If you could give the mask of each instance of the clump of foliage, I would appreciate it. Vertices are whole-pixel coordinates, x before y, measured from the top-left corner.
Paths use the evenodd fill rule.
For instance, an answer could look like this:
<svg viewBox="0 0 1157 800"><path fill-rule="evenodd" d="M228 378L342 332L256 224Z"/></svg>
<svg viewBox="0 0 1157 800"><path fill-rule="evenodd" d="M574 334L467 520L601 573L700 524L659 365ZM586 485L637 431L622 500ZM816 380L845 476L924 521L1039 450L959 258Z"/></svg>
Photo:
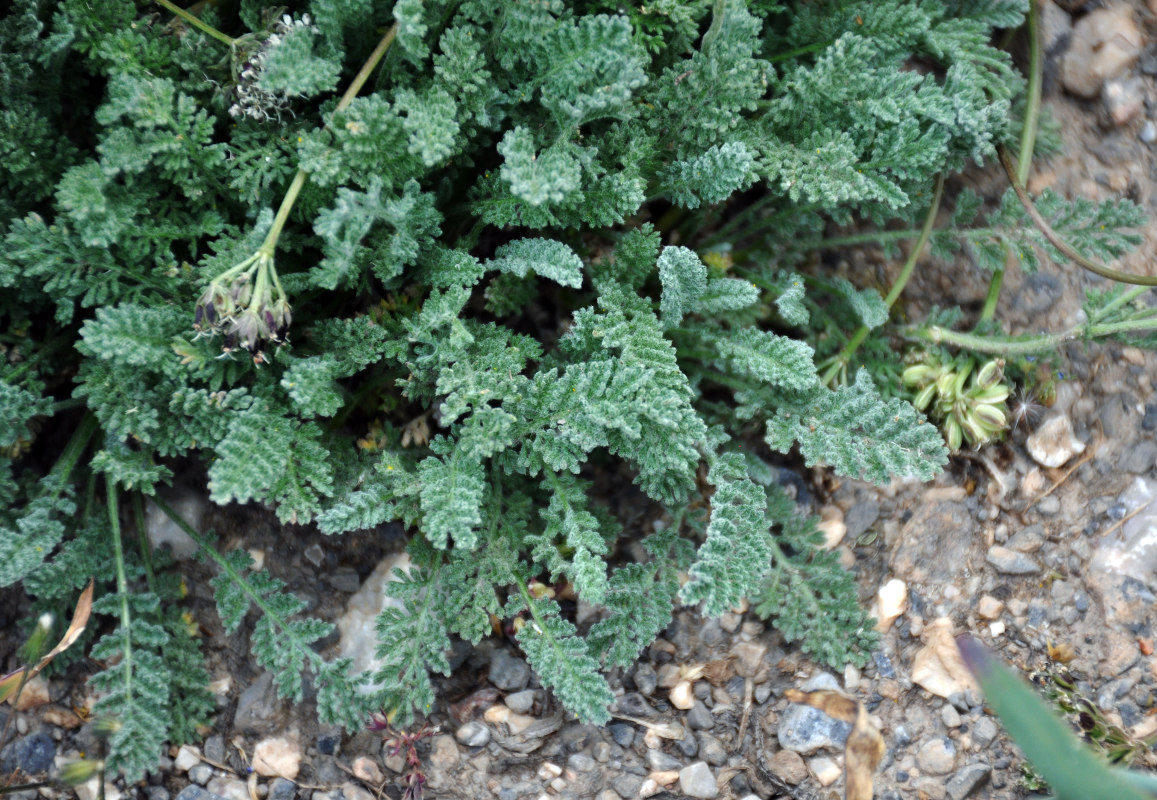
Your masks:
<svg viewBox="0 0 1157 800"><path fill-rule="evenodd" d="M493 0L312 0L273 12L254 0L200 6L203 19L165 3L20 0L0 22L0 234L0 496L0 587L20 582L39 605L65 604L91 577L112 575L96 605L115 625L96 646L103 712L120 719L107 762L135 778L150 766L160 740L188 737L208 712L195 642L179 619L179 589L146 547L122 547L118 495L154 495L184 458L203 461L214 502L265 504L285 523L313 523L332 536L400 519L411 529L413 570L390 588L403 607L378 619L380 669L361 676L312 648L330 626L299 616L304 604L242 550L219 554L210 537L189 529L220 570L213 586L228 631L260 609L252 647L285 696L302 698L302 671L312 672L321 717L354 726L379 709L398 725L435 701L430 671L447 672L451 636L477 642L490 631L489 615L524 618L517 640L545 684L583 720L606 721L611 694L604 670L629 666L684 602L715 616L749 598L789 636L831 665L862 660L875 639L850 580L776 481L767 460L789 452L858 479L931 478L948 455L941 436L896 390L902 363L890 350L889 297L803 268L830 222L906 226L934 215L944 176L992 157L1015 133L1010 110L1024 83L991 37L1022 22L1027 0L746 3L741 0L664 1L624 10L608 2ZM670 524L646 535L623 527L592 487L605 474L624 474ZM1046 212L1087 230L1096 253L1118 250L1131 206L1072 209L1053 198ZM1011 205L980 230L955 233L969 248L1048 249L1052 244L1011 238L1022 222ZM555 600L527 589L538 580L565 581L603 615L580 633ZM620 563L616 543L641 535L646 562ZM836 360L835 381L817 372L857 326L865 331Z"/></svg>

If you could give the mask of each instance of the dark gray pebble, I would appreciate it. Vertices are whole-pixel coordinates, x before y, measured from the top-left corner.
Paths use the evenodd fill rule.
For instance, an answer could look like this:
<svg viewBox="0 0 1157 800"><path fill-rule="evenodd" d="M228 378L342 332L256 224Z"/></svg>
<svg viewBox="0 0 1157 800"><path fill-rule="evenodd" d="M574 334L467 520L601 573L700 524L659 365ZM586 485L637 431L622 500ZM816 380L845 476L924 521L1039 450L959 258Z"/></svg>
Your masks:
<svg viewBox="0 0 1157 800"><path fill-rule="evenodd" d="M970 764L957 771L948 781L945 787L949 800L963 800L971 795L987 781L991 773L991 767L986 764Z"/></svg>
<svg viewBox="0 0 1157 800"><path fill-rule="evenodd" d="M872 657L877 669L878 676L887 679L891 679L896 677L895 669L891 661L886 655L878 651L872 654Z"/></svg>
<svg viewBox="0 0 1157 800"><path fill-rule="evenodd" d="M710 730L714 725L714 720L712 714L702 701L696 700L693 706L689 711L687 717L687 723L690 728L694 730Z"/></svg>
<svg viewBox="0 0 1157 800"><path fill-rule="evenodd" d="M684 758L691 759L697 755L698 751L698 741L689 731L685 731L683 739L675 741L675 745Z"/></svg>
<svg viewBox="0 0 1157 800"><path fill-rule="evenodd" d="M637 798L641 787L644 781L643 777L627 773L614 777L611 782L611 786L624 800Z"/></svg>
<svg viewBox="0 0 1157 800"><path fill-rule="evenodd" d="M337 755L341 740L341 733L331 732L317 736L316 745L319 753L326 755Z"/></svg>
<svg viewBox="0 0 1157 800"><path fill-rule="evenodd" d="M637 692L629 692L619 697L616 703L616 708L619 714L635 717L641 717L645 718L654 716L655 712L647 702L645 698Z"/></svg>
<svg viewBox="0 0 1157 800"><path fill-rule="evenodd" d="M202 786L206 786L213 776L214 772L213 767L207 764L202 763L193 766L189 771L189 778L196 784Z"/></svg>
<svg viewBox="0 0 1157 800"><path fill-rule="evenodd" d="M4 772L11 772L15 766L29 775L37 775L48 771L52 767L56 752L56 744L49 733L42 731L24 737L15 743L10 754L4 760Z"/></svg>
<svg viewBox="0 0 1157 800"><path fill-rule="evenodd" d="M724 765L727 761L727 751L719 740L708 734L702 732L698 735L699 745L699 757L706 761L709 765L717 767Z"/></svg>
<svg viewBox="0 0 1157 800"><path fill-rule="evenodd" d="M871 499L855 503L845 515L846 537L849 542L853 542L870 529L878 521L880 514L880 508L877 502Z"/></svg>
<svg viewBox="0 0 1157 800"><path fill-rule="evenodd" d="M271 782L269 788L268 800L294 800L296 792L296 786L293 782L286 779L278 777Z"/></svg>
<svg viewBox="0 0 1157 800"><path fill-rule="evenodd" d="M157 785L155 786L148 786L145 790L145 795L148 800L169 800L170 796L169 791L162 786Z"/></svg>
<svg viewBox="0 0 1157 800"><path fill-rule="evenodd" d="M1157 404L1146 404L1144 414L1141 425L1144 430L1151 431L1157 428Z"/></svg>
<svg viewBox="0 0 1157 800"><path fill-rule="evenodd" d="M620 722L614 722L608 725L608 729L612 737L617 744L624 748L629 748L634 741L635 733L633 726Z"/></svg>
<svg viewBox="0 0 1157 800"><path fill-rule="evenodd" d="M530 669L525 660L516 656L507 650L500 649L495 651L491 659L489 671L489 680L494 686L503 691L517 691L526 687L530 678Z"/></svg>
<svg viewBox="0 0 1157 800"><path fill-rule="evenodd" d="M641 694L645 696L650 696L656 691L658 678L656 672L650 664L644 663L640 663L635 668L632 675L636 687Z"/></svg>
<svg viewBox="0 0 1157 800"><path fill-rule="evenodd" d="M677 770L682 766L682 762L673 756L660 750L648 750L646 758L647 764L652 770L661 771Z"/></svg>

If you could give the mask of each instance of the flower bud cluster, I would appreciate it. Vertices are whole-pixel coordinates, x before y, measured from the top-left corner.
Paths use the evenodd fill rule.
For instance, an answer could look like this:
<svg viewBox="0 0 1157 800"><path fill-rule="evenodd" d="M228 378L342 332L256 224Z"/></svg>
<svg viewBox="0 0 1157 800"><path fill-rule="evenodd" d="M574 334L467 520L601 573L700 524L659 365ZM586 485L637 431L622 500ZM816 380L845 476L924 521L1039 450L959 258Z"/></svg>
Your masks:
<svg viewBox="0 0 1157 800"><path fill-rule="evenodd" d="M969 359L962 364L943 365L933 356L923 354L920 361L907 367L901 376L905 387L915 393L912 401L914 406L940 422L951 450L958 450L965 441L976 447L1000 437L1009 428L1009 414L1005 403L1010 393L1010 387L1003 382L1003 359L990 360L977 369L974 361Z"/></svg>
<svg viewBox="0 0 1157 800"><path fill-rule="evenodd" d="M252 353L260 352L266 342L284 345L292 318L291 308L275 271L272 258L260 252L213 279L197 301L194 319L194 329L200 333L221 333L225 336L223 348L226 353L240 347Z"/></svg>
<svg viewBox="0 0 1157 800"><path fill-rule="evenodd" d="M242 45L237 47L234 71L235 84L233 89L234 101L228 112L234 118L248 117L259 120L267 120L288 109L289 97L284 93L274 93L260 86L260 78L270 54L281 44L287 34L296 29L318 30L308 14L303 14L301 19L295 20L287 14L274 23L271 33L252 49L247 49Z"/></svg>

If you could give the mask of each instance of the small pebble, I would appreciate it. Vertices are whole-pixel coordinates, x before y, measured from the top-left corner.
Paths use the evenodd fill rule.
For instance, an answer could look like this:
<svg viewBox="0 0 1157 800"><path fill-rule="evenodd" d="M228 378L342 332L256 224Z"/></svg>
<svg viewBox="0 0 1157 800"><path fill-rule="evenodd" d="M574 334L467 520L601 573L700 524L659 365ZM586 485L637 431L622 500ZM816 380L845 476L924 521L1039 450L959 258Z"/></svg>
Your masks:
<svg viewBox="0 0 1157 800"><path fill-rule="evenodd" d="M951 704L947 704L942 708L941 717L942 721L947 728L956 728L960 726L962 721L960 714Z"/></svg>
<svg viewBox="0 0 1157 800"><path fill-rule="evenodd" d="M1041 571L1040 565L1026 554L998 545L991 546L986 555L986 561L1002 574L1021 575L1036 574Z"/></svg>
<svg viewBox="0 0 1157 800"><path fill-rule="evenodd" d="M513 711L520 714L524 714L529 713L532 709L535 701L536 691L532 689L528 689L511 694L505 699L505 705Z"/></svg>
<svg viewBox="0 0 1157 800"><path fill-rule="evenodd" d="M955 747L951 740L945 737L936 737L924 743L917 752L917 764L924 773L931 775L944 775L952 771L955 761Z"/></svg>
<svg viewBox="0 0 1157 800"><path fill-rule="evenodd" d="M188 773L190 780L199 785L206 786L212 778L214 771L212 767L206 764L198 764L189 769Z"/></svg>
<svg viewBox="0 0 1157 800"><path fill-rule="evenodd" d="M256 745L253 752L253 770L260 775L270 777L284 777L291 780L297 777L303 755L300 745L294 740L284 737L272 737L263 740Z"/></svg>
<svg viewBox="0 0 1157 800"><path fill-rule="evenodd" d="M1147 144L1151 144L1157 141L1157 124L1152 120L1147 120L1142 126L1138 136L1141 142ZM1149 427L1145 427L1144 421L1143 426L1147 430L1153 430L1155 422L1151 422ZM1146 421L1149 421L1148 409L1147 405L1146 414Z"/></svg>
<svg viewBox="0 0 1157 800"><path fill-rule="evenodd" d="M802 757L795 751L781 749L776 751L770 762L770 771L775 775L790 785L796 785L802 782L807 776L807 768Z"/></svg>
<svg viewBox="0 0 1157 800"><path fill-rule="evenodd" d="M842 771L838 764L832 759L826 756L821 756L809 759L808 764L809 769L821 786L826 787L832 784L840 778Z"/></svg>
<svg viewBox="0 0 1157 800"><path fill-rule="evenodd" d="M712 713L702 701L695 701L687 716L687 725L693 730L709 730L714 727L714 719Z"/></svg>
<svg viewBox="0 0 1157 800"><path fill-rule="evenodd" d="M608 725L608 729L614 741L620 746L624 748L628 748L632 745L635 735L635 731L633 726L629 724L620 722L613 722Z"/></svg>
<svg viewBox="0 0 1157 800"><path fill-rule="evenodd" d="M700 761L681 769L678 774L680 790L686 795L693 798L702 798L706 799L715 798L718 794L718 789L715 777L710 768L705 762Z"/></svg>
<svg viewBox="0 0 1157 800"><path fill-rule="evenodd" d="M946 792L949 800L964 800L971 795L987 781L991 773L991 767L986 764L971 764L962 768L953 775L946 784Z"/></svg>
<svg viewBox="0 0 1157 800"><path fill-rule="evenodd" d="M296 793L296 785L291 781L281 778L275 778L269 785L268 800L294 800Z"/></svg>
<svg viewBox="0 0 1157 800"><path fill-rule="evenodd" d="M990 620L999 618L1004 609L1004 603L995 597L986 594L981 597L977 604L977 611L981 618Z"/></svg>
<svg viewBox="0 0 1157 800"><path fill-rule="evenodd" d="M491 735L489 727L483 722L476 720L472 720L459 727L455 732L455 737L459 742L468 747L481 747L485 745L490 741Z"/></svg>
<svg viewBox="0 0 1157 800"><path fill-rule="evenodd" d="M526 661L503 649L495 650L491 660L489 671L489 681L500 690L509 692L518 691L526 687L530 678L530 669Z"/></svg>

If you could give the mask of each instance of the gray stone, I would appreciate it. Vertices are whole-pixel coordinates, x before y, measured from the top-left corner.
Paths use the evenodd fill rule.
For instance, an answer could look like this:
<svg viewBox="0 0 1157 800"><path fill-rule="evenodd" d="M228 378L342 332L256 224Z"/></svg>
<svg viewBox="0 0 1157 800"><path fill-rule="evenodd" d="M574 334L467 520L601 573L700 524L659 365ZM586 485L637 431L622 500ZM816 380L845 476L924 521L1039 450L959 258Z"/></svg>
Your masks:
<svg viewBox="0 0 1157 800"><path fill-rule="evenodd" d="M723 766L727 761L728 755L726 750L719 739L705 733L698 734L699 746L699 756L709 764L714 767Z"/></svg>
<svg viewBox="0 0 1157 800"><path fill-rule="evenodd" d="M340 592L351 594L355 593L360 588L361 580L356 570L350 567L339 567L326 573L324 577L325 582L332 588Z"/></svg>
<svg viewBox="0 0 1157 800"><path fill-rule="evenodd" d="M30 776L34 776L46 772L52 767L56 754L56 745L52 737L49 733L42 731L24 737L15 743L10 756L5 759L5 772L12 772L14 765Z"/></svg>
<svg viewBox="0 0 1157 800"><path fill-rule="evenodd" d="M619 714L632 717L650 718L656 715L655 710L649 705L644 697L637 692L629 692L617 698L616 705L616 709Z"/></svg>
<svg viewBox="0 0 1157 800"><path fill-rule="evenodd" d="M190 784L179 792L175 800L211 800L212 796L207 790L195 784Z"/></svg>
<svg viewBox="0 0 1157 800"><path fill-rule="evenodd" d="M459 727L455 732L455 738L464 745L468 747L481 747L485 745L490 741L491 735L489 727L480 721L472 720Z"/></svg>
<svg viewBox="0 0 1157 800"><path fill-rule="evenodd" d="M641 694L649 697L656 691L657 685L657 675L653 667L649 664L643 663L639 663L635 668L632 674L636 687Z"/></svg>
<svg viewBox="0 0 1157 800"><path fill-rule="evenodd" d="M702 701L696 700L694 704L687 714L687 724L693 730L709 730L714 727L714 720L712 714Z"/></svg>
<svg viewBox="0 0 1157 800"><path fill-rule="evenodd" d="M991 767L986 764L970 764L957 771L949 780L946 785L947 796L951 800L963 800L968 797L988 780L991 773Z"/></svg>
<svg viewBox="0 0 1157 800"><path fill-rule="evenodd" d="M1055 516L1060 510L1060 500L1054 493L1043 498L1035 505L1035 509L1043 516Z"/></svg>
<svg viewBox="0 0 1157 800"><path fill-rule="evenodd" d="M874 500L869 499L855 504L849 509L845 516L844 521L846 528L846 540L852 543L860 536L869 530L878 520L880 513L879 504Z"/></svg>
<svg viewBox="0 0 1157 800"><path fill-rule="evenodd" d="M646 757L646 761L649 768L655 771L670 771L679 769L682 762L678 759L660 750L648 750Z"/></svg>
<svg viewBox="0 0 1157 800"><path fill-rule="evenodd" d="M503 691L517 691L526 687L530 678L530 668L524 660L514 655L507 650L501 649L495 651L491 659L489 671L489 680L494 686Z"/></svg>
<svg viewBox="0 0 1157 800"><path fill-rule="evenodd" d="M624 748L629 748L634 741L635 733L634 727L626 723L618 722L613 722L608 725L608 729L612 737L617 744Z"/></svg>
<svg viewBox="0 0 1157 800"><path fill-rule="evenodd" d="M974 744L980 749L987 748L995 739L999 731L997 724L992 718L985 716L981 716L971 728L972 740Z"/></svg>
<svg viewBox="0 0 1157 800"><path fill-rule="evenodd" d="M209 765L201 763L194 766L188 772L189 778L195 783L202 786L206 786L212 778L215 770Z"/></svg>
<svg viewBox="0 0 1157 800"><path fill-rule="evenodd" d="M1029 525L1019 530L1008 539L1006 545L1008 549L1023 553L1033 553L1040 549L1045 541L1045 534L1041 525Z"/></svg>
<svg viewBox="0 0 1157 800"><path fill-rule="evenodd" d="M325 552L316 542L305 549L303 554L306 560L307 560L316 567L320 567L325 559Z"/></svg>
<svg viewBox="0 0 1157 800"><path fill-rule="evenodd" d="M272 723L279 704L273 686L273 673L266 671L251 685L244 690L239 698L232 726L240 732L256 732L265 733L270 732Z"/></svg>
<svg viewBox="0 0 1157 800"><path fill-rule="evenodd" d="M778 740L782 748L807 755L825 747L843 747L851 730L851 724L833 719L815 708L791 703L781 717L778 728ZM819 672L801 687L803 691L813 691L821 689L839 690L838 681L828 673Z"/></svg>
<svg viewBox="0 0 1157 800"><path fill-rule="evenodd" d="M986 561L1002 574L1019 575L1038 574L1041 570L1040 565L1026 554L998 545L990 547L986 556Z"/></svg>
<svg viewBox="0 0 1157 800"><path fill-rule="evenodd" d="M685 729L684 736L680 739L675 741L675 746L682 755L685 761L696 757L698 753L698 741L690 730Z"/></svg>
<svg viewBox="0 0 1157 800"><path fill-rule="evenodd" d="M157 785L151 785L145 788L145 795L148 800L169 800L170 796L170 792L165 787Z"/></svg>
<svg viewBox="0 0 1157 800"><path fill-rule="evenodd" d="M1124 453L1120 461L1121 468L1129 473L1140 474L1148 472L1157 460L1157 443L1151 439L1143 439Z"/></svg>
<svg viewBox="0 0 1157 800"><path fill-rule="evenodd" d="M296 785L291 781L279 777L271 781L269 787L268 800L294 800L296 793Z"/></svg>
<svg viewBox="0 0 1157 800"><path fill-rule="evenodd" d="M588 772L594 770L597 766L595 759L583 753L574 753L568 757L567 764L568 768L581 773Z"/></svg>
<svg viewBox="0 0 1157 800"><path fill-rule="evenodd" d="M953 742L946 737L936 737L925 742L919 749L916 757L918 765L923 772L930 775L944 775L952 771L955 761L956 750Z"/></svg>
<svg viewBox="0 0 1157 800"><path fill-rule="evenodd" d="M205 758L211 761L219 763L224 763L227 756L223 738L220 734L209 736L205 741L202 748Z"/></svg>
<svg viewBox="0 0 1157 800"><path fill-rule="evenodd" d="M962 721L960 714L951 704L947 704L942 708L941 717L942 721L947 728L956 728L960 726Z"/></svg>
<svg viewBox="0 0 1157 800"><path fill-rule="evenodd" d="M718 788L714 774L708 765L701 761L686 767L679 771L679 782L680 790L689 797L709 799L717 796Z"/></svg>
<svg viewBox="0 0 1157 800"><path fill-rule="evenodd" d="M618 795L626 800L633 800L639 796L639 791L644 781L643 777L628 773L624 773L615 777L611 782L611 786Z"/></svg>
<svg viewBox="0 0 1157 800"><path fill-rule="evenodd" d="M340 752L341 736L340 732L328 732L318 736L316 740L316 744L318 751L324 755L336 755Z"/></svg>
<svg viewBox="0 0 1157 800"><path fill-rule="evenodd" d="M1157 124L1152 120L1147 120L1142 126L1138 136L1141 142L1147 144L1151 144L1157 141ZM1152 427L1146 429L1152 430Z"/></svg>
<svg viewBox="0 0 1157 800"><path fill-rule="evenodd" d="M522 691L511 694L505 698L505 704L513 711L520 714L527 714L532 710L536 696L536 690L531 689L527 689Z"/></svg>

